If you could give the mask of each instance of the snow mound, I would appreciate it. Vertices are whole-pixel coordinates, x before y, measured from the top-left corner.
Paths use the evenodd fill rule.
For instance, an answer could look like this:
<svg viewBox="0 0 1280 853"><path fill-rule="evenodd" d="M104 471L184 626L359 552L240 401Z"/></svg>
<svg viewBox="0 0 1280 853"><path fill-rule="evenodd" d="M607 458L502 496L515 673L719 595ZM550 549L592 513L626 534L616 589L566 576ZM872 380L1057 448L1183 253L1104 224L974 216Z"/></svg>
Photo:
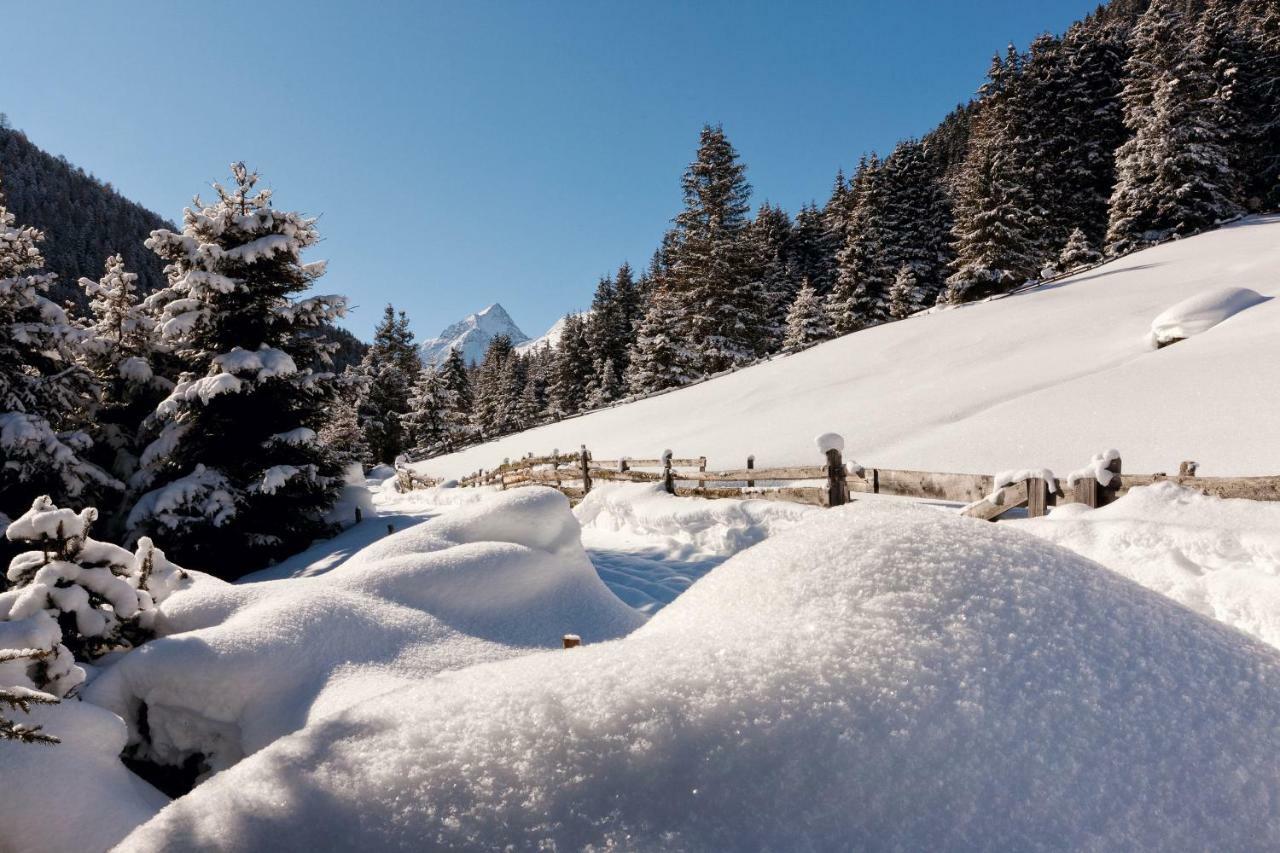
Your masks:
<svg viewBox="0 0 1280 853"><path fill-rule="evenodd" d="M0 740L0 780L4 780L4 795L0 797L0 849L7 851L70 851L107 849L170 802L168 798L125 768L118 757L126 742L126 727L116 715L88 703L68 699L57 706L32 706L30 715L21 714L22 722L43 726L46 732L61 738L61 743L45 747Z"/></svg>
<svg viewBox="0 0 1280 853"><path fill-rule="evenodd" d="M1272 649L1026 533L925 510L855 505L821 513L724 563L642 628L624 639L479 666L366 701L281 740L184 796L125 840L130 851L197 849L594 849L1273 849L1280 845L1280 769L1273 757L1280 733L1280 657Z"/></svg>
<svg viewBox="0 0 1280 853"><path fill-rule="evenodd" d="M197 752L217 771L289 733L359 702L451 669L557 646L569 630L592 642L622 636L645 620L610 593L596 575L578 540L578 527L563 496L551 489L531 488L492 496L483 506L463 507L450 515L385 537L321 576L236 585L201 576L191 589L172 595L158 610L155 629L164 636L125 656L89 685L84 696L126 718L136 744L144 704L150 737L143 754L161 762L176 763Z"/></svg>
<svg viewBox="0 0 1280 853"><path fill-rule="evenodd" d="M1008 522L1087 557L1194 610L1238 628L1280 648L1280 504L1243 500L1223 500L1168 481L1132 490L1113 504L1093 510L1076 503L1053 509L1048 517Z"/></svg>
<svg viewBox="0 0 1280 853"><path fill-rule="evenodd" d="M779 530L785 529L820 510L816 507L764 500L678 498L668 494L657 484L607 483L595 486L574 511L583 528L595 531L617 532L650 538L663 536L669 543L668 552L682 554L697 553L727 557L762 541Z"/></svg>
<svg viewBox="0 0 1280 853"><path fill-rule="evenodd" d="M1188 298L1172 306L1163 312L1152 322L1149 339L1152 345L1156 347L1195 336L1210 329L1236 314L1267 299L1250 288L1224 287L1211 290Z"/></svg>

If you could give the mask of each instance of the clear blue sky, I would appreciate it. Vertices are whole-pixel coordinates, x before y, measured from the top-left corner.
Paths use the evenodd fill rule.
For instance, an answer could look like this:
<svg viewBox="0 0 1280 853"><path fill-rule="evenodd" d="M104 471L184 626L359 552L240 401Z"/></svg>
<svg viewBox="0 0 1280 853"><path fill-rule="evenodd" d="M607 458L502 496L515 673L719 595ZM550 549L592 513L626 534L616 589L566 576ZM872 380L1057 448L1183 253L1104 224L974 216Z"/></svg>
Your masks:
<svg viewBox="0 0 1280 853"><path fill-rule="evenodd" d="M790 210L827 196L837 167L851 168L864 150L887 151L899 137L922 134L979 85L993 53L1047 30L1058 32L1096 6L1092 0L850 0L846 2L450 2L78 2L3 0L5 72L0 108L39 145L114 183L124 194L175 220L188 200L240 158L263 173L281 205L320 215L325 241L311 255L331 261L322 291L346 293L356 308L346 325L366 338L384 302L407 309L420 338L493 301L501 302L528 334L538 335L561 314L588 305L595 281L624 260L643 266L680 203L679 179L705 122L721 123L747 165L756 204L767 199Z"/></svg>

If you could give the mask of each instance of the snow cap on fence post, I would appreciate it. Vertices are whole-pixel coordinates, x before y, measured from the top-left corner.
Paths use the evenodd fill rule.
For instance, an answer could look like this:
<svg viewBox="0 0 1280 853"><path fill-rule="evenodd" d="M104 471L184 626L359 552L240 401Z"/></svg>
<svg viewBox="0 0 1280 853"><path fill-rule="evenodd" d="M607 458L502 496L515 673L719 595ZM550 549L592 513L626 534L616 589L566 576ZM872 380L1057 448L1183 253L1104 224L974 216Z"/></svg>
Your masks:
<svg viewBox="0 0 1280 853"><path fill-rule="evenodd" d="M845 443L842 435L833 432L819 435L815 440L820 452L826 453L831 450L836 450L843 453L845 447Z"/></svg>

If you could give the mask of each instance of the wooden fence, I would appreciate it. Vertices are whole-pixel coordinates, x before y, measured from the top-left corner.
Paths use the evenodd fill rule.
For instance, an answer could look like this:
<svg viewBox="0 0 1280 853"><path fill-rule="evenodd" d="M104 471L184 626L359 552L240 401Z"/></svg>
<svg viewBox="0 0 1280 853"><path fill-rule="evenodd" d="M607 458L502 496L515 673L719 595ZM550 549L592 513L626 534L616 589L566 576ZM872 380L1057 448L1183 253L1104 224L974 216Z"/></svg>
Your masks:
<svg viewBox="0 0 1280 853"><path fill-rule="evenodd" d="M1073 482L1031 477L996 489L993 476L867 467L845 463L841 450L825 450L821 465L756 468L755 456L749 456L743 469L708 470L706 457L675 458L669 451L660 458L627 458L596 460L585 446L575 453L525 457L506 461L494 469L477 471L458 482L462 486L492 485L504 489L546 484L578 501L599 482L657 482L673 495L708 497L751 497L831 507L847 503L857 495L880 495L963 504L965 515L994 521L1014 510L1025 508L1028 517L1043 516L1055 504L1077 502L1094 507L1106 505L1133 488L1168 479L1217 497L1280 501L1280 476L1241 478L1197 478L1194 463L1183 463L1177 476L1162 474L1124 475L1120 458L1111 459L1104 475L1084 477Z"/></svg>

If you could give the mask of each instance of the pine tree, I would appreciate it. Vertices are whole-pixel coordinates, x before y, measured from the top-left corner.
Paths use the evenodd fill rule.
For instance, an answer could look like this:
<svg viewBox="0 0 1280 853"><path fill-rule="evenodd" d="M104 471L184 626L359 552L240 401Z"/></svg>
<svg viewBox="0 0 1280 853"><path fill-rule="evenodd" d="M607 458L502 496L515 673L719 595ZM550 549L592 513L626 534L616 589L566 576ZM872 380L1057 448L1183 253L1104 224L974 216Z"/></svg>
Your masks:
<svg viewBox="0 0 1280 853"><path fill-rule="evenodd" d="M948 302L968 301L1011 289L1034 276L1041 266L1046 249L1043 244L1044 210L1035 197L1035 172L1039 160L1028 151L1021 133L1026 127L1027 100L1018 93L1021 59L1011 45L1006 59L995 57L983 93L983 104L972 125L968 153L958 178L954 225L955 257L944 298Z"/></svg>
<svg viewBox="0 0 1280 853"><path fill-rule="evenodd" d="M344 384L330 369L332 345L317 330L345 314L345 299L333 296L297 297L323 275L324 263L302 263L301 253L319 240L314 219L273 208L270 191L256 189L258 177L239 163L232 165L234 183L229 189L215 183L216 201L185 209L182 232L155 231L146 244L168 263L169 286L146 300L157 315L162 338L189 370L151 417L154 440L142 453L142 467L130 483L140 493L126 521L133 538L159 532L182 562L231 579L270 559L296 550L331 529L323 518L343 483L341 462L331 449L315 440Z"/></svg>
<svg viewBox="0 0 1280 853"><path fill-rule="evenodd" d="M1155 74L1154 79L1134 80L1126 90L1126 124L1134 129L1134 137L1122 148L1121 177L1113 196L1112 217L1108 233L1109 247L1118 252L1171 237L1191 234L1238 216L1242 212L1239 177L1232 167L1232 147L1236 118L1230 103L1231 73L1216 76L1210 62L1216 33L1208 17L1196 29L1189 43L1182 41L1189 33L1183 16L1175 14L1172 24L1139 26L1134 35L1154 40L1160 35L1175 41L1157 43L1174 52L1172 61L1166 53L1158 63L1131 62L1133 74ZM1135 58L1156 47L1143 42L1135 50ZM1130 88L1142 94L1140 101ZM1164 6L1158 1L1151 10ZM1144 23L1152 12L1143 15Z"/></svg>
<svg viewBox="0 0 1280 853"><path fill-rule="evenodd" d="M1102 259L1101 254L1095 250L1082 229L1077 228L1071 234L1059 257L1057 264L1058 270L1065 272L1096 263Z"/></svg>
<svg viewBox="0 0 1280 853"><path fill-rule="evenodd" d="M585 325L580 315L570 314L566 318L561 338L555 350L553 373L550 387L549 413L557 419L579 413L586 407L588 388L593 372L590 347L586 335Z"/></svg>
<svg viewBox="0 0 1280 853"><path fill-rule="evenodd" d="M366 440L366 432L359 419L358 401L344 397L335 401L330 417L318 433L318 440L334 454L344 466L359 464L362 468L375 464L373 455ZM343 375L350 388L362 387L363 379L355 368L349 368Z"/></svg>
<svg viewBox="0 0 1280 853"><path fill-rule="evenodd" d="M79 282L89 299L90 318L79 354L80 362L94 378L98 393L91 410L92 433L95 445L93 459L124 481L136 471L140 450L140 429L145 418L173 387L172 381L157 374L154 365L165 358L158 350L154 318L143 309L136 285L137 276L125 269L122 256L116 255L107 259L104 274L97 282L83 277Z"/></svg>
<svg viewBox="0 0 1280 853"><path fill-rule="evenodd" d="M890 309L890 316L894 319L904 319L921 310L926 300L922 296L919 280L914 266L909 263L903 263L897 273L889 295Z"/></svg>
<svg viewBox="0 0 1280 853"><path fill-rule="evenodd" d="M884 186L885 198L882 217L885 236L882 264L891 266L895 282L903 264L910 265L916 280L913 300L919 306L932 305L943 288L950 256L950 231L952 224L950 204L940 184L940 177L929 157L924 144L914 139L900 142L884 165ZM893 317L891 284L889 314Z"/></svg>
<svg viewBox="0 0 1280 853"><path fill-rule="evenodd" d="M828 311L837 333L844 334L883 322L888 316L888 291L892 281L893 270L887 265L888 234L886 176L882 162L874 155L861 163L850 191L852 195L852 211L848 227L848 238L838 254L839 271L836 284L828 299Z"/></svg>
<svg viewBox="0 0 1280 853"><path fill-rule="evenodd" d="M809 282L805 280L802 284L788 312L785 338L783 344L784 350L796 350L832 337L832 329L825 312L823 301Z"/></svg>
<svg viewBox="0 0 1280 853"><path fill-rule="evenodd" d="M509 421L515 400L507 362L516 357L510 337L498 335L490 341L478 369L474 389L474 404L472 414L472 425L481 437L489 439L511 432ZM513 390L517 396L519 389Z"/></svg>
<svg viewBox="0 0 1280 853"><path fill-rule="evenodd" d="M472 423L472 415L474 407L474 397L469 374L460 352L452 349L440 369L449 405L446 415L447 442L450 450L456 450L472 442L476 436Z"/></svg>
<svg viewBox="0 0 1280 853"><path fill-rule="evenodd" d="M447 387L444 376L428 364L422 369L410 395L408 410L402 420L407 446L419 455L432 456L448 451L452 444L448 421L454 408L453 393Z"/></svg>
<svg viewBox="0 0 1280 853"><path fill-rule="evenodd" d="M747 242L749 267L746 274L759 294L761 305L757 312L761 354L778 350L785 330L786 307L794 297L796 285L792 280L786 254L791 240L791 223L785 212L765 202L749 225L744 238Z"/></svg>
<svg viewBox="0 0 1280 853"><path fill-rule="evenodd" d="M680 330L680 302L663 287L651 293L649 305L639 329L626 378L627 388L631 394L641 395L686 384L694 378L692 365L695 357L683 340Z"/></svg>
<svg viewBox="0 0 1280 853"><path fill-rule="evenodd" d="M400 420L409 407L410 393L423 367L404 311L397 313L392 305L388 304L374 334L374 339L363 358L359 369L366 382L359 406L360 418L366 433L366 441L376 462L389 464L409 446Z"/></svg>
<svg viewBox="0 0 1280 853"><path fill-rule="evenodd" d="M55 277L37 272L45 264L38 248L43 235L35 229L15 226L15 218L0 202L0 449L5 463L0 467L0 526L29 506L34 498L45 493L61 499L92 499L124 487L87 457L92 444L77 415L87 410L97 393L92 376L75 360L85 335L71 323L62 309L44 296Z"/></svg>
<svg viewBox="0 0 1280 853"><path fill-rule="evenodd" d="M751 280L745 235L751 188L745 179L745 168L720 127L704 126L696 159L687 169L682 180L685 208L676 218L677 240L672 249L671 285L680 305L681 329L702 373L714 373L754 359L761 350L760 294L758 284Z"/></svg>

